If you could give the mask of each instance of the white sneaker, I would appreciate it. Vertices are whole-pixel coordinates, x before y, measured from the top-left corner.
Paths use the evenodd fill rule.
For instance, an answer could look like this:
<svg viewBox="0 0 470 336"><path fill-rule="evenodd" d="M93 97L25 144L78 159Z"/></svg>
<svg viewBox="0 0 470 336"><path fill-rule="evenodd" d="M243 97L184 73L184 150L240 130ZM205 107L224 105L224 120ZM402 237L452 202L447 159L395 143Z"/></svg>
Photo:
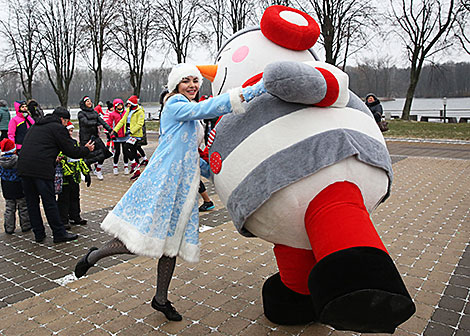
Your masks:
<svg viewBox="0 0 470 336"><path fill-rule="evenodd" d="M118 168L113 168L113 171L114 175L118 175Z"/></svg>
<svg viewBox="0 0 470 336"><path fill-rule="evenodd" d="M124 174L127 175L129 174L129 169L130 168L126 167L124 169Z"/></svg>
<svg viewBox="0 0 470 336"><path fill-rule="evenodd" d="M103 175L101 171L96 171L96 175L99 180L103 180Z"/></svg>

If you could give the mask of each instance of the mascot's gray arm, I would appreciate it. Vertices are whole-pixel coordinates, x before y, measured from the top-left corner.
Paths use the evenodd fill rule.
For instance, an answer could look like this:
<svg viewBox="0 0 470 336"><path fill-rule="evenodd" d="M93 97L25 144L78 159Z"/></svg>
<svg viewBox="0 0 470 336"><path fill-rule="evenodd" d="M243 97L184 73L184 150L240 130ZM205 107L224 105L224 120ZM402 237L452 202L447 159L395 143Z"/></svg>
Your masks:
<svg viewBox="0 0 470 336"><path fill-rule="evenodd" d="M298 103L309 105L313 105L319 102L325 97L327 90L327 85L322 73L310 65L305 64L301 62L284 61L282 62L275 62L266 66L263 76L264 82L267 92L287 102Z"/></svg>

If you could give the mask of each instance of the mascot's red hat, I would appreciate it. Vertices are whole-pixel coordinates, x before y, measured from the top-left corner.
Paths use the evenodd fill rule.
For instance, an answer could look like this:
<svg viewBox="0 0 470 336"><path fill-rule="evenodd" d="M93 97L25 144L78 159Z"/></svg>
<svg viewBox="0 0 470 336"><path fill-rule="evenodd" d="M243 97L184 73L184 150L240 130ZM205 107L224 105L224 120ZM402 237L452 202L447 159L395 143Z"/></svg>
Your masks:
<svg viewBox="0 0 470 336"><path fill-rule="evenodd" d="M312 47L316 42L320 34L320 30L319 26L315 20L307 14L299 10L280 5L275 5L267 8L262 17L260 24L261 30L264 36L271 41L283 47L294 50L306 50ZM282 20L279 19L280 16Z"/></svg>

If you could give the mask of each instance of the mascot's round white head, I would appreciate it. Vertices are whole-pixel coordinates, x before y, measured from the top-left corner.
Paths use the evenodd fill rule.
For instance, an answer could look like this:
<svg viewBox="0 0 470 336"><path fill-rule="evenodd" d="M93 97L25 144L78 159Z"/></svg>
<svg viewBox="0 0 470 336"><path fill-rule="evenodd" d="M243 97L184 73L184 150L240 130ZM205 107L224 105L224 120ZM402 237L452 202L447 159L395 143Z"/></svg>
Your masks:
<svg viewBox="0 0 470 336"><path fill-rule="evenodd" d="M303 62L317 60L316 56L311 48L318 39L320 32L319 27L315 20L305 13L296 9L278 5L267 7L262 17L259 27L248 28L239 32L226 41L216 57L216 65L203 66L199 67L204 76L212 81L213 94L218 95L232 88L251 85L261 79L263 71L266 65L278 61L286 60Z"/></svg>

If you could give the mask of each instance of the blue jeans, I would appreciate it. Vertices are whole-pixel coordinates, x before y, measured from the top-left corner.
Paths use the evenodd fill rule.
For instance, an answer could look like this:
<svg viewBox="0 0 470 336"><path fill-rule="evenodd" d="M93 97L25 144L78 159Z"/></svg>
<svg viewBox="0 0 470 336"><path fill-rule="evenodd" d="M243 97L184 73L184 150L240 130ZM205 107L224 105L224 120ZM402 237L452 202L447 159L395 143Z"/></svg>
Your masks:
<svg viewBox="0 0 470 336"><path fill-rule="evenodd" d="M62 237L67 233L61 221L58 208L55 197L54 184L52 180L47 180L39 178L23 176L22 178L22 182L32 229L36 238L40 238L45 237L45 230L39 207L40 197L42 201L45 214L49 225L52 230L54 237Z"/></svg>

